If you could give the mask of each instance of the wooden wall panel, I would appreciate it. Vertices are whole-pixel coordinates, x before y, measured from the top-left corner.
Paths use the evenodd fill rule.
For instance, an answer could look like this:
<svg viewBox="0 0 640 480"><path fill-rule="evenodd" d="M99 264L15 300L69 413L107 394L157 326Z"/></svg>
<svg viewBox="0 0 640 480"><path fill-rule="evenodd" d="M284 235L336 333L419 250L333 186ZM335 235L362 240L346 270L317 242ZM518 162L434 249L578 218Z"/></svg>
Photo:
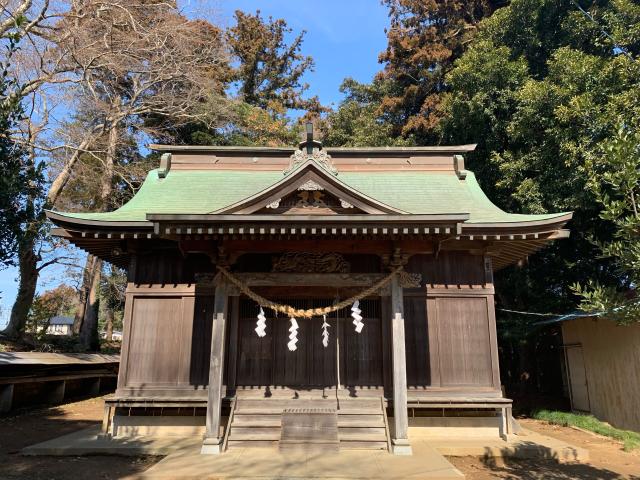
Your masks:
<svg viewBox="0 0 640 480"><path fill-rule="evenodd" d="M183 359L184 351L190 343L191 337L191 328L187 328L183 319L183 301L181 297L151 297L139 297L134 299L132 312L133 318L131 329L126 386L132 386L150 384L178 384L183 377L180 370L183 365Z"/></svg>
<svg viewBox="0 0 640 480"><path fill-rule="evenodd" d="M128 284L126 298L124 335L117 394L126 397L184 395L184 398L199 398L206 394L211 341L213 288L197 293L194 285L141 285Z"/></svg>
<svg viewBox="0 0 640 480"><path fill-rule="evenodd" d="M135 256L134 268L129 271L129 281L138 284L189 284L194 283L196 273L213 272L214 268L210 260L206 255L199 253L182 254L178 249L174 247L160 250L152 250Z"/></svg>
<svg viewBox="0 0 640 480"><path fill-rule="evenodd" d="M474 255L464 252L449 251L439 252L437 259L435 254L425 255L415 255L410 258L406 270L410 272L422 274L423 285L430 287L442 287L440 286L459 287L480 286L486 284L486 279L484 265L484 257L480 255Z"/></svg>
<svg viewBox="0 0 640 480"><path fill-rule="evenodd" d="M606 421L619 428L640 431L640 348L640 324L625 326L618 326L613 322L603 318L596 319L585 318L563 322L562 327L564 344L581 344L586 373L590 407L593 414L600 419Z"/></svg>
<svg viewBox="0 0 640 480"><path fill-rule="evenodd" d="M487 298L472 298L456 297L454 298L439 298L436 302L436 314L438 319L439 335L438 340L441 386L491 386L493 382L492 373L492 363L491 340L489 320L487 313Z"/></svg>
<svg viewBox="0 0 640 480"><path fill-rule="evenodd" d="M427 327L426 296L418 296L416 297L405 297L404 302L405 324L406 363L407 373L407 384L409 388L424 388L431 385L430 353L429 342L431 334Z"/></svg>

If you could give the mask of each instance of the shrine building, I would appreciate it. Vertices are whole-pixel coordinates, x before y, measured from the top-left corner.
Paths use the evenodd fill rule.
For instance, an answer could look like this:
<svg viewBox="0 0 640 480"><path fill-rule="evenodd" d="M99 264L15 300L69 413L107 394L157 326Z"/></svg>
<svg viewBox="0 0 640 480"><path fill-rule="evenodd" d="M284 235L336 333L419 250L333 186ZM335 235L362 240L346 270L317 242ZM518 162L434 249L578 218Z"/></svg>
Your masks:
<svg viewBox="0 0 640 480"><path fill-rule="evenodd" d="M369 448L410 455L409 431L436 429L449 424L472 428L482 419L504 437L511 433L511 402L501 390L495 320L493 272L520 261L550 241L567 237L570 213L531 215L504 213L485 196L472 172L465 169L464 157L475 145L422 147L324 148L307 126L307 138L296 148L215 147L154 145L150 148L162 153L160 168L150 171L136 195L119 209L102 213L47 212L57 235L91 254L125 269L128 275L121 360L116 394L106 400L103 434L120 438L166 426L203 438L202 453L220 453L236 447L284 446L314 442L340 449Z"/></svg>

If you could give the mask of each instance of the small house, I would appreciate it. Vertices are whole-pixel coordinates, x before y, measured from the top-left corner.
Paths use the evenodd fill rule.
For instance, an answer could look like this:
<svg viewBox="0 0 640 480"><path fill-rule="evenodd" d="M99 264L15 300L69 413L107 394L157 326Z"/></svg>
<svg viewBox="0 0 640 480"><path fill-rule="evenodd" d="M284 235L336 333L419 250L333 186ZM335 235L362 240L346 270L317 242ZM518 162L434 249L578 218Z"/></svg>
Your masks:
<svg viewBox="0 0 640 480"><path fill-rule="evenodd" d="M72 329L74 321L74 318L66 316L62 316L58 315L50 318L46 333L52 335L63 335L67 336L72 335Z"/></svg>

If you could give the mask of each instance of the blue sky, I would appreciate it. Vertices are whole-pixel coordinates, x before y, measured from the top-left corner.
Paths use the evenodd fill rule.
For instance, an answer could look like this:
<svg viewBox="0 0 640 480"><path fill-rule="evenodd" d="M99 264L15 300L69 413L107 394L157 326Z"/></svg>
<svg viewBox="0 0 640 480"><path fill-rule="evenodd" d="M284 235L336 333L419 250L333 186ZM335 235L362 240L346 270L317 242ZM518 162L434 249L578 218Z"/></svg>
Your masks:
<svg viewBox="0 0 640 480"><path fill-rule="evenodd" d="M318 95L323 104L337 104L341 98L339 87L345 77L351 77L363 82L369 81L380 68L377 61L378 55L386 46L385 28L388 24L387 10L376 0L326 0L320 1L280 0L260 1L254 0L228 1L222 0L218 5L217 19L225 26L232 24L233 12L237 9L254 13L258 8L264 17L284 18L295 32L306 30L303 53L315 59L315 71L306 75L305 80L310 86L307 95ZM0 328L7 318L6 314L14 301L17 289L17 269L10 268L0 271ZM40 290L56 287L62 275L62 269L49 269L44 274L38 288Z"/></svg>

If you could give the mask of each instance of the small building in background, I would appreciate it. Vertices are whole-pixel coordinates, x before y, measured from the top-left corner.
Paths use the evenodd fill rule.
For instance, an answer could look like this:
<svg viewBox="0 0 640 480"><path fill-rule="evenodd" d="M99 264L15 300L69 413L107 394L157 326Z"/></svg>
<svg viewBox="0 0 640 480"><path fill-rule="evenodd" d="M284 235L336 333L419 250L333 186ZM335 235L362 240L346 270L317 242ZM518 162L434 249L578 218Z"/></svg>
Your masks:
<svg viewBox="0 0 640 480"><path fill-rule="evenodd" d="M112 336L111 340L114 341L122 341L122 332L120 331L116 330L112 331ZM107 334L106 331L101 331L99 336L103 339L106 339Z"/></svg>
<svg viewBox="0 0 640 480"><path fill-rule="evenodd" d="M564 321L562 325L563 341L565 350L566 370L572 409L578 411L588 412L618 428L640 431L640 363L640 323L625 326L621 326L612 321L597 317L583 317Z"/></svg>
<svg viewBox="0 0 640 480"><path fill-rule="evenodd" d="M72 335L72 329L74 321L74 317L62 316L60 315L58 316L51 317L46 333L54 335L65 335L69 336Z"/></svg>

